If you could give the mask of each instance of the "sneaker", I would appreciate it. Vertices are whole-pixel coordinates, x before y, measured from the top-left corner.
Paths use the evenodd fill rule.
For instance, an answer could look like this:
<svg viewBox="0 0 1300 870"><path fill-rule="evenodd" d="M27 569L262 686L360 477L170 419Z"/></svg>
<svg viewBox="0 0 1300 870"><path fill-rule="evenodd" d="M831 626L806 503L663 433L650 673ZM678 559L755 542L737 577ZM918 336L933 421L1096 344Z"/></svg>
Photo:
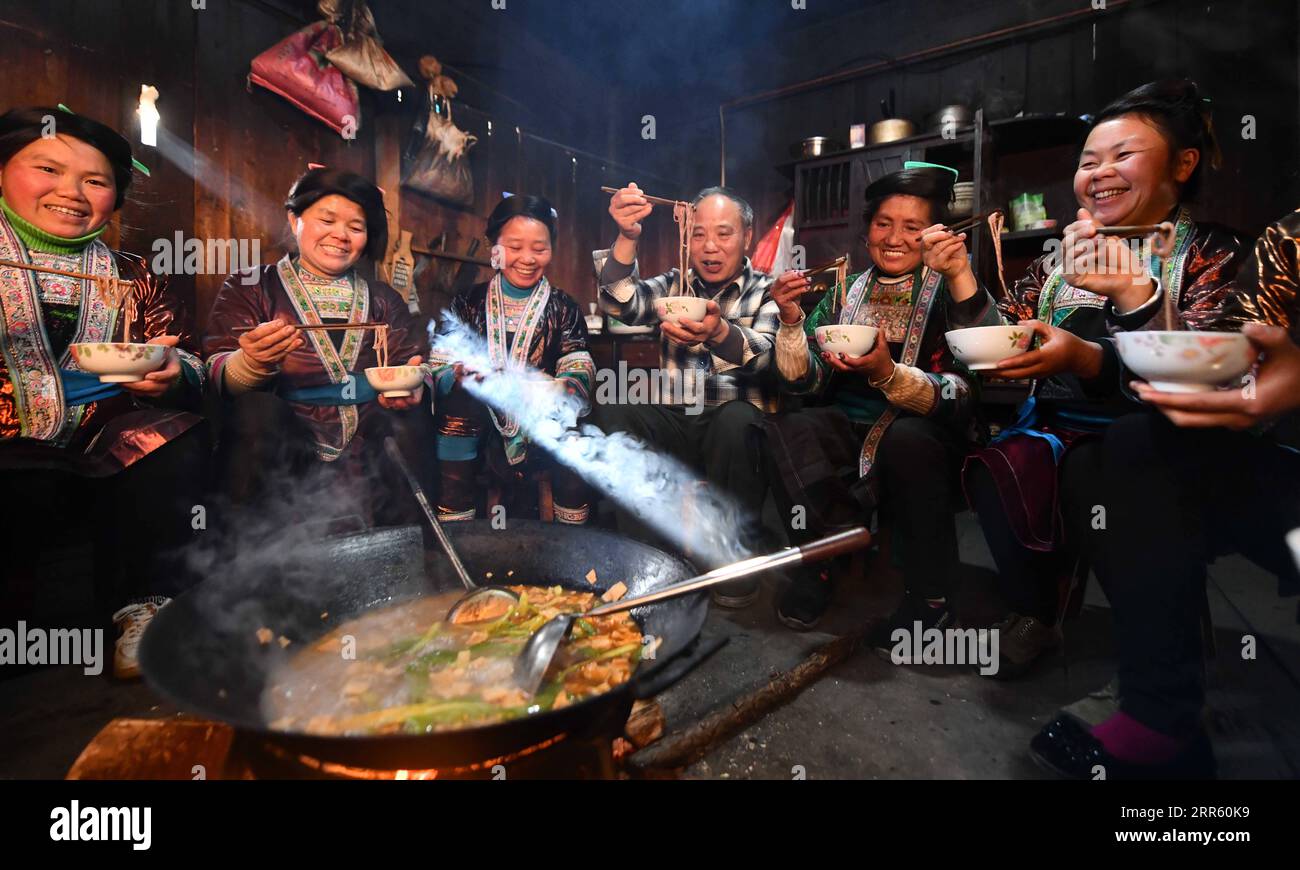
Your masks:
<svg viewBox="0 0 1300 870"><path fill-rule="evenodd" d="M742 609L749 606L758 598L760 590L759 580L755 578L748 578L724 583L714 588L712 595L712 600L717 606L729 609Z"/></svg>
<svg viewBox="0 0 1300 870"><path fill-rule="evenodd" d="M114 675L117 679L125 680L138 678L141 674L137 657L139 643L147 627L159 609L172 600L162 596L152 596L128 604L117 611L112 618L114 625L119 629L120 634L116 642L114 660Z"/></svg>
<svg viewBox="0 0 1300 870"><path fill-rule="evenodd" d="M809 631L818 624L830 605L832 597L832 585L827 571L800 573L786 588L778 600L776 608L776 616L781 623L796 631Z"/></svg>
<svg viewBox="0 0 1300 870"><path fill-rule="evenodd" d="M1059 628L1047 625L1035 617L1012 613L1004 620L994 625L991 629L998 632L998 669L987 676L1002 679L1011 679L1024 675L1043 653L1056 649L1061 645L1061 634ZM987 635L981 635L980 642L982 647L989 643ZM989 660L982 656L981 661Z"/></svg>
<svg viewBox="0 0 1300 870"><path fill-rule="evenodd" d="M893 640L894 632L901 628L910 633L914 630L916 621L920 621L922 632L931 628L941 631L955 625L955 617L947 603L937 607L930 605L928 601L914 599L910 596L905 596L898 609L889 617L877 625L872 631L869 639L874 648L886 654L891 653L897 643Z"/></svg>

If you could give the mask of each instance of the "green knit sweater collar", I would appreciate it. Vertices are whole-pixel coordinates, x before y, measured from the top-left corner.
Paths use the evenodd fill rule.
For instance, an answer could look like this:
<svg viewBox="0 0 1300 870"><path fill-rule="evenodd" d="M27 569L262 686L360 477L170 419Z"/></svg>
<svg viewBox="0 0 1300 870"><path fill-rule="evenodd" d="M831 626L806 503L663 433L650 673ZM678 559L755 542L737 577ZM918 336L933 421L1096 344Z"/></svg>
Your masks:
<svg viewBox="0 0 1300 870"><path fill-rule="evenodd" d="M88 244L101 235L107 228L107 224L92 233L76 238L61 237L47 232L18 216L0 195L0 208L10 224L29 250L56 254L71 255L80 254Z"/></svg>

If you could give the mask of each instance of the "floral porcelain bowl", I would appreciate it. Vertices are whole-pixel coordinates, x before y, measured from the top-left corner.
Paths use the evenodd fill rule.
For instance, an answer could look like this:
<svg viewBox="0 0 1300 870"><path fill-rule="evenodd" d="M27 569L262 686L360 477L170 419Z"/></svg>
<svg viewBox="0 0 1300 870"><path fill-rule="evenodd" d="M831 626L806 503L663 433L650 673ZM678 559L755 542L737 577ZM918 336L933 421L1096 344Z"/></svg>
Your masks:
<svg viewBox="0 0 1300 870"><path fill-rule="evenodd" d="M1188 331L1153 331L1119 332L1116 337L1119 354L1126 366L1156 389L1167 392L1205 392L1238 380L1250 369L1257 355L1247 338L1240 333Z"/></svg>
<svg viewBox="0 0 1300 870"><path fill-rule="evenodd" d="M946 341L954 356L971 371L982 371L995 369L998 362L1028 351L1034 334L1031 329L1016 325L996 325L953 330L945 333Z"/></svg>
<svg viewBox="0 0 1300 870"><path fill-rule="evenodd" d="M874 345L879 327L864 325L850 325L832 324L818 327L815 331L817 341L822 350L832 354L843 354L848 357L859 357L868 353Z"/></svg>
<svg viewBox="0 0 1300 870"><path fill-rule="evenodd" d="M110 383L132 383L142 380L145 374L163 367L169 347L157 344L106 342L71 343L70 351L79 368L90 374L98 375L101 382Z"/></svg>
<svg viewBox="0 0 1300 870"><path fill-rule="evenodd" d="M372 387L383 395L392 398L411 396L421 383L424 375L423 367L416 365L405 365L401 366L371 367L364 369L367 380Z"/></svg>
<svg viewBox="0 0 1300 870"><path fill-rule="evenodd" d="M655 311L662 322L677 323L680 319L685 318L699 322L704 319L708 300L703 298L691 296L667 296L655 300Z"/></svg>

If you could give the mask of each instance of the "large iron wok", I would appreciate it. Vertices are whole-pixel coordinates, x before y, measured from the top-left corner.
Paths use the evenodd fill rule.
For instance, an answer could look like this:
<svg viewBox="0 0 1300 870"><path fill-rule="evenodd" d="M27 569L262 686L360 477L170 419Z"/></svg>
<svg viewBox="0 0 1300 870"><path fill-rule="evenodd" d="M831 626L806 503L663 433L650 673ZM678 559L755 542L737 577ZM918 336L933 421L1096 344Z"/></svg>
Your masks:
<svg viewBox="0 0 1300 870"><path fill-rule="evenodd" d="M446 559L434 558L426 568L420 528L400 527L326 539L309 560L287 554L244 576L207 580L160 611L145 634L140 651L141 668L152 687L187 712L228 723L291 752L342 765L391 770L459 766L503 757L557 738L581 737L625 722L634 700L653 696L681 678L719 646L697 641L708 610L705 592L632 610L644 634L662 639L653 659L642 661L627 684L570 706L492 725L424 735L323 736L269 729L258 704L270 669L340 623L376 607L461 586ZM593 590L584 578L594 568L599 590L623 580L632 595L693 576L691 565L656 549L603 530L511 520L508 530L496 530L486 521L450 525L448 531L471 574L478 578L491 571L497 583L513 570L509 582ZM259 642L256 631L264 626L292 641L288 648Z"/></svg>

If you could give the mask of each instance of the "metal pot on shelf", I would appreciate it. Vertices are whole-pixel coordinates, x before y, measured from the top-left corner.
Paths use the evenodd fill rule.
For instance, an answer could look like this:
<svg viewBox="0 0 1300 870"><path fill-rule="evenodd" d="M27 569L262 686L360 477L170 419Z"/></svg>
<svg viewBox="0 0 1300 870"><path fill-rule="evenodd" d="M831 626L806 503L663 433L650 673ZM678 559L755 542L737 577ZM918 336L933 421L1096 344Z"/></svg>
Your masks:
<svg viewBox="0 0 1300 870"><path fill-rule="evenodd" d="M869 145L878 145L907 138L915 134L915 125L910 121L896 117L895 91L891 88L887 100L881 100L880 106L884 120L873 124L869 130L867 140Z"/></svg>
<svg viewBox="0 0 1300 870"><path fill-rule="evenodd" d="M806 138L791 148L792 153L795 157L803 159L818 157L843 149L842 144L824 136L812 136Z"/></svg>
<svg viewBox="0 0 1300 870"><path fill-rule="evenodd" d="M909 120L897 118L890 118L873 124L868 130L868 145L875 145L882 144L907 138L915 134L915 125Z"/></svg>

